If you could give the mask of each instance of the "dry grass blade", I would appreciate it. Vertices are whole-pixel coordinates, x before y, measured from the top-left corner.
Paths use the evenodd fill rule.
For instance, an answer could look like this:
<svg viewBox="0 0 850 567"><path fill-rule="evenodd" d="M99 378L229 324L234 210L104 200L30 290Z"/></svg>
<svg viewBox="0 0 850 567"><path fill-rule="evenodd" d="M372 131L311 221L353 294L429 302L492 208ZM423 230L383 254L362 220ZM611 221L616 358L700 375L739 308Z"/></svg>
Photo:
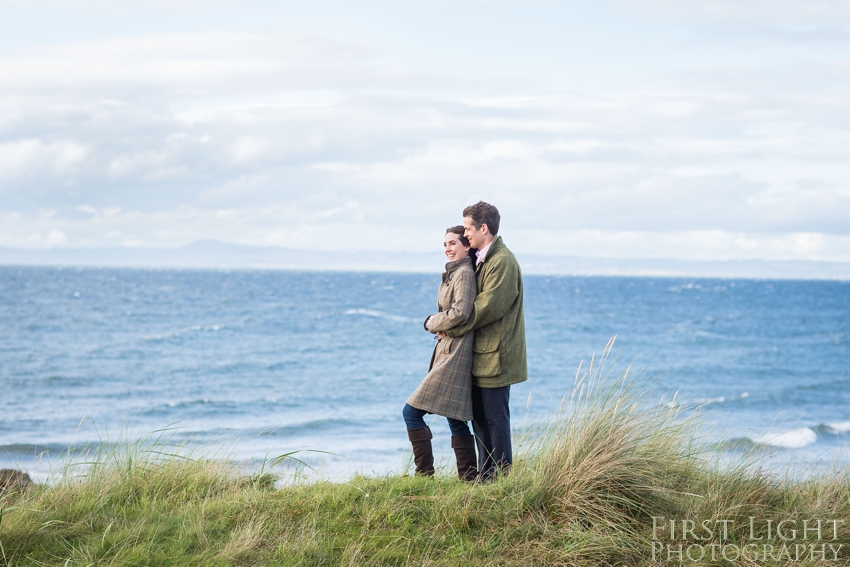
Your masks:
<svg viewBox="0 0 850 567"><path fill-rule="evenodd" d="M577 374L572 393L564 399L558 412L540 432L533 443L531 468L539 491L550 513L565 518L580 518L584 523L609 531L628 532L639 539L640 521L660 509L668 508L671 492L694 467L693 454L688 438L689 426L679 418L676 410L651 402L647 385L640 387L630 380L630 366L615 376L609 371L612 339L599 359L593 358L587 368Z"/></svg>

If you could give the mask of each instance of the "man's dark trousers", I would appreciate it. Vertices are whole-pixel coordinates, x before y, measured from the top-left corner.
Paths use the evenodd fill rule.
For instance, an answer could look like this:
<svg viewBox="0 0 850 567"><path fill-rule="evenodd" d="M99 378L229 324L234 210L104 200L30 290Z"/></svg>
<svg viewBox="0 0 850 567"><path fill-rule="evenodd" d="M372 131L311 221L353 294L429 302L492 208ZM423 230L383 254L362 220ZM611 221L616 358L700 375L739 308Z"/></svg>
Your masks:
<svg viewBox="0 0 850 567"><path fill-rule="evenodd" d="M509 406L510 386L494 388L482 388L473 384L472 388L473 426L478 452L478 463L479 475L485 478L493 476L498 469L508 470L512 463L512 455Z"/></svg>

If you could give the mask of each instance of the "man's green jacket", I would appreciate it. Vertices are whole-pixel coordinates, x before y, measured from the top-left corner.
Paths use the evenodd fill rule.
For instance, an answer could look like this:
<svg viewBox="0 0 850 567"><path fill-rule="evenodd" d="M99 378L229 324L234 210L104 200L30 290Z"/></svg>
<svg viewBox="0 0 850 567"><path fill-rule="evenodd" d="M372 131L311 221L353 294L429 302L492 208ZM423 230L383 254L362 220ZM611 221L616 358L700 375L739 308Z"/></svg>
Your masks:
<svg viewBox="0 0 850 567"><path fill-rule="evenodd" d="M493 388L506 386L527 380L527 367L523 301L523 289L521 269L514 255L503 243L500 236L496 236L492 242L483 261L476 268L478 295L475 300L471 316L465 324L448 330L446 334L451 337L458 337L475 330L473 348L473 375L477 386L484 388Z"/></svg>

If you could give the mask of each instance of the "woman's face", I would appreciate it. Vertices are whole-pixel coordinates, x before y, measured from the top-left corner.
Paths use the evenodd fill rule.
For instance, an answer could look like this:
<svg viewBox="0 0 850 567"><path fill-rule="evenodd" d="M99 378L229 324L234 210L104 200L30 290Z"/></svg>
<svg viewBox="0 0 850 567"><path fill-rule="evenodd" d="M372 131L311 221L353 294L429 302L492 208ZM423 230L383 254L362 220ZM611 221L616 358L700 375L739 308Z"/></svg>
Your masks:
<svg viewBox="0 0 850 567"><path fill-rule="evenodd" d="M464 246L460 240L460 236L449 231L444 238L444 250L449 262L468 257L469 250L469 246Z"/></svg>

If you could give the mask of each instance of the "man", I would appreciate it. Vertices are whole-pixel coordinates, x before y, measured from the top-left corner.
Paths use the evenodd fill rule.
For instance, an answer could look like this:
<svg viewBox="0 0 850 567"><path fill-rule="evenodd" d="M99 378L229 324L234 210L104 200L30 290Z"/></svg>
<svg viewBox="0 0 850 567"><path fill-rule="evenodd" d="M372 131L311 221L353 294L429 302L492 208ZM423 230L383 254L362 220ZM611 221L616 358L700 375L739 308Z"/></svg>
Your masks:
<svg viewBox="0 0 850 567"><path fill-rule="evenodd" d="M516 259L498 236L500 217L497 208L483 201L463 210L465 235L472 247L478 249L476 261L476 276L478 291L470 318L464 325L452 328L445 333L451 337L458 337L475 330L473 345L473 428L478 449L479 476L485 479L492 477L498 470L508 470L512 464L512 454L509 405L510 385L527 380L527 366L523 303L523 288L521 271Z"/></svg>

